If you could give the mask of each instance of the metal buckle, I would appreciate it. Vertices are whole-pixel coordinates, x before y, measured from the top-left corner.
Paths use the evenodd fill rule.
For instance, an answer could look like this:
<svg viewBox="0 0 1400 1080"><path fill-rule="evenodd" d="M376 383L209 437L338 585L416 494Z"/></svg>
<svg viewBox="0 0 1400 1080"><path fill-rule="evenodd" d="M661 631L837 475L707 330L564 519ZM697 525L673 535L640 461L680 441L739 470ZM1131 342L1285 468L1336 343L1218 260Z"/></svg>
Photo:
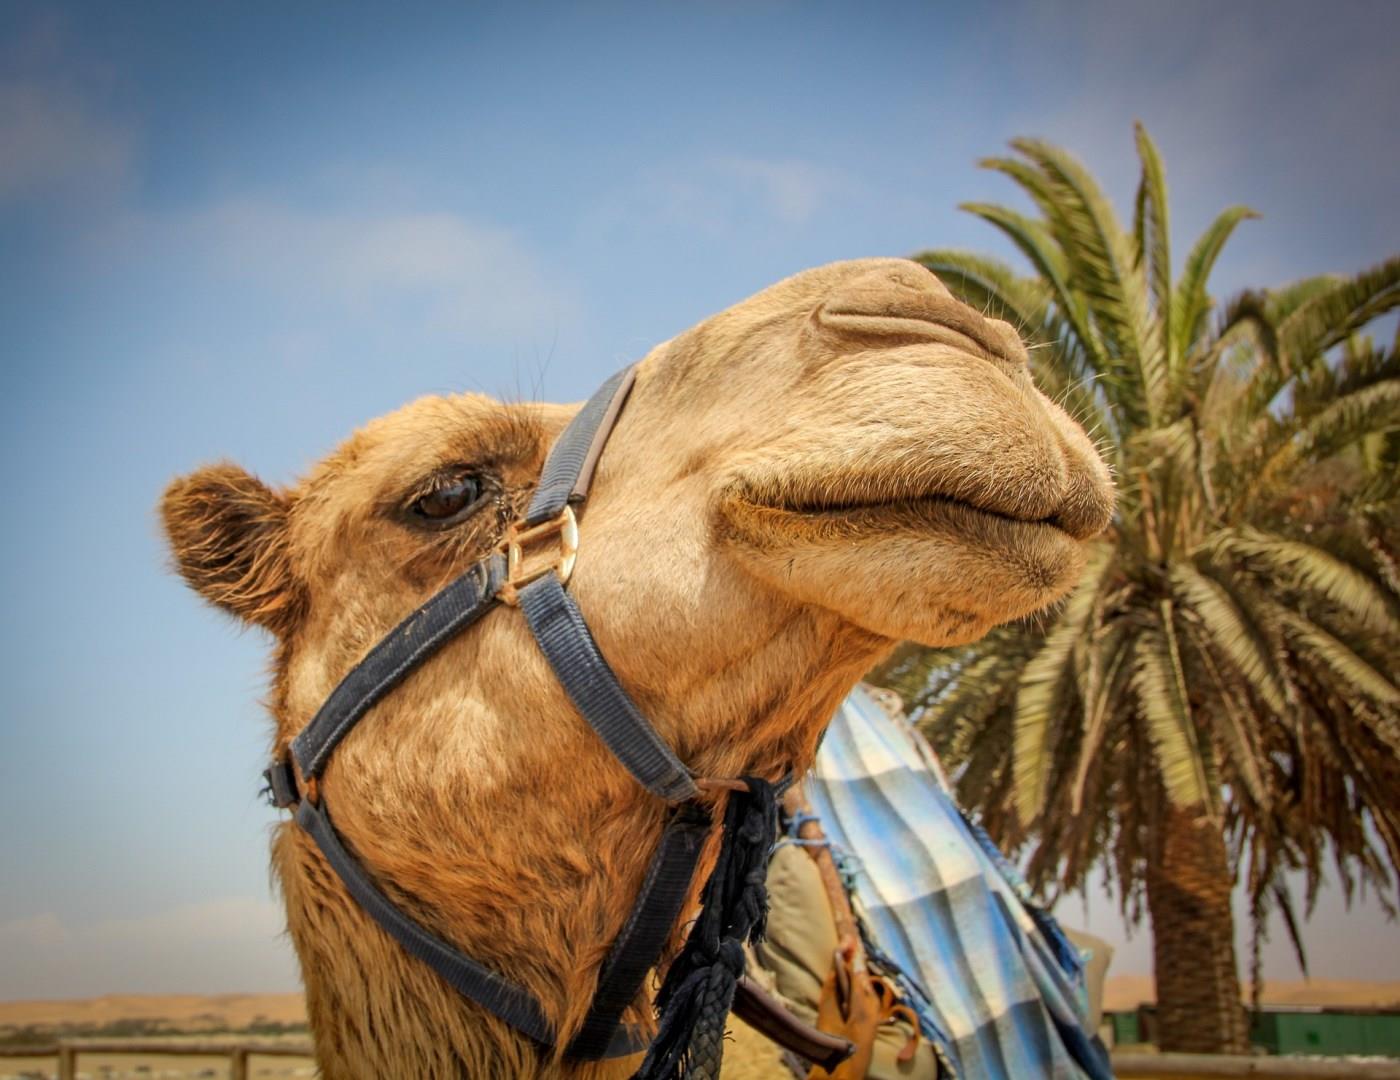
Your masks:
<svg viewBox="0 0 1400 1080"><path fill-rule="evenodd" d="M567 584L575 565L579 543L577 522L572 506L566 505L557 518L523 529L513 523L502 544L507 558L506 581L497 593L503 603L514 606L518 604L518 589L552 571L558 576L561 584ZM530 568L525 567L526 548L557 535L560 544L552 560Z"/></svg>

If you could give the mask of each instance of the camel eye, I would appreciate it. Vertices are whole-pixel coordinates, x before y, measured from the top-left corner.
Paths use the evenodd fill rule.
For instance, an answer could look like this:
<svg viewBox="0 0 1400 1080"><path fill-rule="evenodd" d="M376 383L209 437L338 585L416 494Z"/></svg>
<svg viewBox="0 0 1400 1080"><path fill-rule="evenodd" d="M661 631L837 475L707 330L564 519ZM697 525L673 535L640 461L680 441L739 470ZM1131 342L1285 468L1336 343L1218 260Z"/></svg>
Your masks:
<svg viewBox="0 0 1400 1080"><path fill-rule="evenodd" d="M479 500L482 487L480 479L473 474L459 474L443 477L431 490L414 501L410 507L411 513L417 517L436 524L446 523L462 514Z"/></svg>

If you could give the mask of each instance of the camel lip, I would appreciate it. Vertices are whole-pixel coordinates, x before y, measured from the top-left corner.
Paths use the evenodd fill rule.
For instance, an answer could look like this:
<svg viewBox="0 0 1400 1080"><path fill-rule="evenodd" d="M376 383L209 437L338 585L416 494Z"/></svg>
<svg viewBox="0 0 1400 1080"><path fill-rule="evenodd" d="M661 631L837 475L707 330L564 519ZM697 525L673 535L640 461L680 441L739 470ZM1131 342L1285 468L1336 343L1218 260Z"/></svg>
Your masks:
<svg viewBox="0 0 1400 1080"><path fill-rule="evenodd" d="M893 495L889 497L848 502L811 500L796 502L763 499L751 493L738 493L739 500L760 511L819 521L855 521L863 517L907 516L942 509L952 509L1022 528L1048 528L1073 540L1079 539L1064 528L1056 514L1035 518L1019 517L951 496L935 493L919 495Z"/></svg>

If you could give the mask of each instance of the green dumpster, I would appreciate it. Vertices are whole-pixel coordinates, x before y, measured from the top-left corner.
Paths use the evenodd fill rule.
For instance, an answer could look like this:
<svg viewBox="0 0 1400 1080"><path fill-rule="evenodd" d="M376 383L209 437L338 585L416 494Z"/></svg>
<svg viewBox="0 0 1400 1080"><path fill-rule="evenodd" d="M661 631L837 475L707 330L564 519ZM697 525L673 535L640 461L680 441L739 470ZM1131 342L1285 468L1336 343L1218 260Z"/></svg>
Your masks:
<svg viewBox="0 0 1400 1080"><path fill-rule="evenodd" d="M1272 1054L1400 1056L1400 1010L1337 1010L1319 1009L1265 1009L1253 1015L1251 1029L1252 1041Z"/></svg>

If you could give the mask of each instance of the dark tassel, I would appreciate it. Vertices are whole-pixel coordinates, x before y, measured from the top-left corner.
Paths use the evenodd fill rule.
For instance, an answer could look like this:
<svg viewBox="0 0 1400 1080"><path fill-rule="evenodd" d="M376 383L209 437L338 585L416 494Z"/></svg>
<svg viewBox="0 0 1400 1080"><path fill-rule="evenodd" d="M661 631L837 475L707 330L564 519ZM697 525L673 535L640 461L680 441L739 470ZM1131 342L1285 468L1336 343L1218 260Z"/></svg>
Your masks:
<svg viewBox="0 0 1400 1080"><path fill-rule="evenodd" d="M745 776L749 791L731 793L726 811L722 843L716 865L702 893L702 908L686 943L671 966L655 1001L660 1017L659 1030L634 1080L712 1080L719 1075L725 1028L737 984L745 969L743 942L759 942L764 934L768 904L766 885L767 861L777 830L777 800L774 784Z"/></svg>

